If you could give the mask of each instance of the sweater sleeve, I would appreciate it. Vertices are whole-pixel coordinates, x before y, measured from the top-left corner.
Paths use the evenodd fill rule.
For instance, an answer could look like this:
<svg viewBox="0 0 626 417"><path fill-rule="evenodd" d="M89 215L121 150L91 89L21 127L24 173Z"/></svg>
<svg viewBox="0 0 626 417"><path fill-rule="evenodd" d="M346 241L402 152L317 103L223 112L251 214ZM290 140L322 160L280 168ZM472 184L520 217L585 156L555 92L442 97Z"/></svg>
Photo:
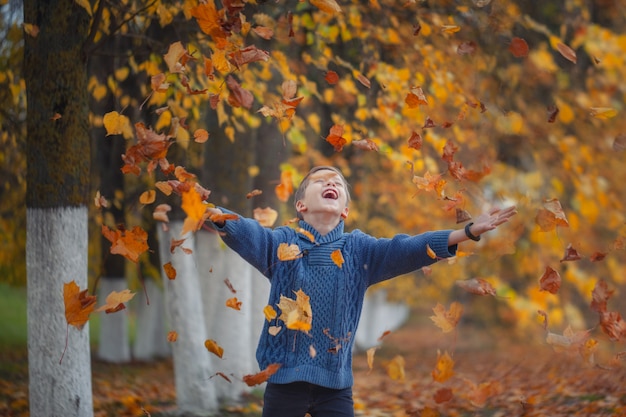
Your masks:
<svg viewBox="0 0 626 417"><path fill-rule="evenodd" d="M448 246L448 239L452 230L442 230L413 235L399 234L391 238L377 238L361 233L361 253L364 258L360 260L366 270L368 277L368 286L401 275L415 271L425 266L431 265L441 259L452 257L456 255L457 245ZM434 258L428 252L428 247L436 254Z"/></svg>
<svg viewBox="0 0 626 417"><path fill-rule="evenodd" d="M275 232L271 229L263 226L256 220L244 217L238 215L238 219L234 220L226 220L221 227L215 224L212 225L220 235L225 244L236 252L245 260L257 269L262 273L267 276L270 268L274 261L274 255L277 250L276 235L281 233ZM238 214L229 210L219 207L225 214Z"/></svg>

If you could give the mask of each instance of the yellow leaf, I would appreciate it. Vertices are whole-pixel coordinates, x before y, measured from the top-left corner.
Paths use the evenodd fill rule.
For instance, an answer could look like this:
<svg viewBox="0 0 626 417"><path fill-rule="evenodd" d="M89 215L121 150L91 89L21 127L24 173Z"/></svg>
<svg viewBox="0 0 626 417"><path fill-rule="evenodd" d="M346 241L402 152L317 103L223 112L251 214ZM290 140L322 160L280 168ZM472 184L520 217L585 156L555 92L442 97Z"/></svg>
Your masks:
<svg viewBox="0 0 626 417"><path fill-rule="evenodd" d="M149 190L147 191L146 191L141 194L139 199L140 203L145 205L150 204L154 202L156 198L156 191L154 190Z"/></svg>
<svg viewBox="0 0 626 417"><path fill-rule="evenodd" d="M301 289L296 292L296 300L281 295L278 306L282 313L278 320L282 320L286 325L288 329L307 332L311 329L312 317L312 312L309 300L311 299Z"/></svg>
<svg viewBox="0 0 626 417"><path fill-rule="evenodd" d="M331 14L341 13L342 11L338 3L334 0L310 0L310 3L322 11Z"/></svg>
<svg viewBox="0 0 626 417"><path fill-rule="evenodd" d="M264 307L263 312L267 321L270 321L276 318L277 317L277 313L274 308L270 305L268 305Z"/></svg>
<svg viewBox="0 0 626 417"><path fill-rule="evenodd" d="M453 366L454 368L454 362L447 351L442 355L439 351L438 356L437 363L435 368L432 372L432 376L435 381L440 382L444 382L454 375Z"/></svg>
<svg viewBox="0 0 626 417"><path fill-rule="evenodd" d="M277 253L278 259L282 261L288 261L297 259L303 257L301 250L297 244L292 244L290 245L286 243L281 243L278 248Z"/></svg>
<svg viewBox="0 0 626 417"><path fill-rule="evenodd" d="M618 112L614 109L613 108L601 107L594 107L590 108L590 115L598 119L606 120L612 118L616 116Z"/></svg>
<svg viewBox="0 0 626 417"><path fill-rule="evenodd" d="M445 310L445 306L439 303L432 309L435 315L430 317L433 322L437 326L445 333L449 332L455 329L458 323L463 312L463 308L461 304L455 301L451 305L448 311Z"/></svg>
<svg viewBox="0 0 626 417"><path fill-rule="evenodd" d="M199 230L202 225L206 211L207 206L203 202L200 195L193 186L187 191L183 191L182 194L182 206L181 206L187 215L182 228L181 235L191 231L194 232Z"/></svg>
<svg viewBox="0 0 626 417"><path fill-rule="evenodd" d="M216 341L209 339L207 339L204 344L208 351L212 353L213 353L220 358L222 358L223 354L224 351L222 347L218 345Z"/></svg>
<svg viewBox="0 0 626 417"><path fill-rule="evenodd" d="M331 258L336 265L340 268L342 268L342 266L344 263L345 262L340 249L337 249L331 253Z"/></svg>
<svg viewBox="0 0 626 417"><path fill-rule="evenodd" d="M428 256L433 259L437 259L437 255L436 254L428 244L427 243L426 249Z"/></svg>
<svg viewBox="0 0 626 417"><path fill-rule="evenodd" d="M106 130L106 136L113 135L123 134L126 129L130 126L130 121L126 116L122 115L115 111L111 111L113 112L106 113L103 118L103 123Z"/></svg>
<svg viewBox="0 0 626 417"><path fill-rule="evenodd" d="M89 15L89 16L93 16L93 14L90 2L87 0L75 0L75 3L82 7L86 10Z"/></svg>
<svg viewBox="0 0 626 417"><path fill-rule="evenodd" d="M396 355L387 365L387 373L390 378L394 380L404 381L405 377L405 359L400 355Z"/></svg>

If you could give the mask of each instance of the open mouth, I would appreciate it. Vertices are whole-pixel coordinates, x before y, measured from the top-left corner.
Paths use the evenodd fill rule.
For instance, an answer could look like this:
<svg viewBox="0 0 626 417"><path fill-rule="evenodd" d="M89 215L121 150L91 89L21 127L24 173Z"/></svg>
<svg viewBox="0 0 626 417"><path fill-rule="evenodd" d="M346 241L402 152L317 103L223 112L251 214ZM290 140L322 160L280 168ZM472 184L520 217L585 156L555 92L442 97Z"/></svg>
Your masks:
<svg viewBox="0 0 626 417"><path fill-rule="evenodd" d="M336 190L332 189L328 189L323 192L323 198L336 200L337 198L338 200L338 194Z"/></svg>

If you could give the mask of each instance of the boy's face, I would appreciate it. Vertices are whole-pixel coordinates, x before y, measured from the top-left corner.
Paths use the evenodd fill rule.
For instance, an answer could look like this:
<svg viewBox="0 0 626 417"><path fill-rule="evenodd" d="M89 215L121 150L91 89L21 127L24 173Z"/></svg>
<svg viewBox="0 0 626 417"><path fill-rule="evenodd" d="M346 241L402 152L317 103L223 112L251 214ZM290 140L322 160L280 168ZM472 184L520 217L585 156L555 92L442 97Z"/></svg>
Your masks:
<svg viewBox="0 0 626 417"><path fill-rule="evenodd" d="M296 209L304 215L305 213L332 214L346 218L348 214L347 199L347 191L344 183L340 175L330 170L320 170L310 175L308 185L305 190L303 198L296 203Z"/></svg>

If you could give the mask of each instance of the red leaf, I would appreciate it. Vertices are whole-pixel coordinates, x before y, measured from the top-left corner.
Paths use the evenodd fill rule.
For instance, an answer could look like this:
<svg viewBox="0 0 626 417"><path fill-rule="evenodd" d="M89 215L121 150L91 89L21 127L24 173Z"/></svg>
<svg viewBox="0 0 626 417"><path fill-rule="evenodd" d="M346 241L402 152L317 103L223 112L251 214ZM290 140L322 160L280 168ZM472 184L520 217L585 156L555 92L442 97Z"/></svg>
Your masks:
<svg viewBox="0 0 626 417"><path fill-rule="evenodd" d="M529 49L527 42L523 39L518 37L514 37L511 41L509 46L509 50L514 56L519 58L521 57L525 57L528 55Z"/></svg>
<svg viewBox="0 0 626 417"><path fill-rule="evenodd" d="M540 289L543 291L547 291L553 294L557 294L560 288L561 284L561 278L558 272L549 266L547 266L543 275L540 279Z"/></svg>

